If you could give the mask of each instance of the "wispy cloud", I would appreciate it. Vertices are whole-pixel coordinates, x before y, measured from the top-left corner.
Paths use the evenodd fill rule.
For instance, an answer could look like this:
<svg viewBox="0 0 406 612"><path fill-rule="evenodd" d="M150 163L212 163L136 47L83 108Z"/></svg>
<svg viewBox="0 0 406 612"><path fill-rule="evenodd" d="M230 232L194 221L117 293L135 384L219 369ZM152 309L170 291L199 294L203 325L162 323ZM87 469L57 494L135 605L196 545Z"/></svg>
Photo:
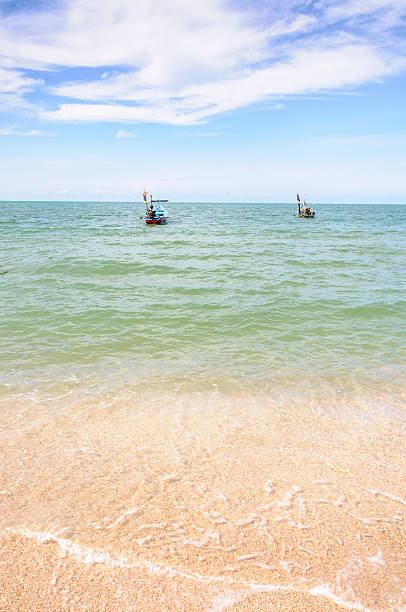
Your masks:
<svg viewBox="0 0 406 612"><path fill-rule="evenodd" d="M339 146L348 147L360 147L364 149L367 147L370 151L371 148L384 149L389 148L393 150L406 147L406 133L385 133L384 137L379 133L370 133L372 134L357 135L338 137L319 137L312 140L318 145L335 147Z"/></svg>
<svg viewBox="0 0 406 612"><path fill-rule="evenodd" d="M202 137L215 137L223 135L226 132L222 131L210 131L208 132L202 132L199 134L198 135Z"/></svg>
<svg viewBox="0 0 406 612"><path fill-rule="evenodd" d="M269 67L246 71L243 75L184 87L178 90L176 98L168 94L164 99L158 100L145 98L135 105L119 104L110 104L107 95L103 103L94 104L82 103L64 103L55 111L44 112L46 119L68 121L82 121L163 122L175 125L191 125L203 122L211 116L269 99L274 99L282 96L303 94L358 85L368 80L373 80L395 71L399 68L399 61L379 54L374 48L367 45L348 45L339 49L323 48L323 52L311 50L301 50L292 55L289 61L278 62ZM140 92L134 92L135 97Z"/></svg>
<svg viewBox="0 0 406 612"><path fill-rule="evenodd" d="M0 61L0 108L13 108L17 107L28 106L24 98L24 95L43 85L43 80L25 76L23 71L19 70L10 69L2 67Z"/></svg>
<svg viewBox="0 0 406 612"><path fill-rule="evenodd" d="M123 130L119 130L116 135L116 138L122 139L123 138L136 138L136 134L135 133L128 130L122 129Z"/></svg>
<svg viewBox="0 0 406 612"><path fill-rule="evenodd" d="M39 130L29 130L13 127L8 127L10 128L0 129L0 136L41 136L45 135L45 133Z"/></svg>
<svg viewBox="0 0 406 612"><path fill-rule="evenodd" d="M294 95L309 95L329 91L343 91L406 69L406 43L397 37L396 28L406 16L406 0L335 0L311 4L297 0L286 0L283 6L275 0L243 9L218 0L195 3L192 10L188 0L157 0L152 4L143 0L131 3L125 0L66 0L52 14L31 11L23 16L10 14L0 21L0 92L23 99L25 94L42 87L54 98L54 103L41 110L41 117L55 121L114 122L159 122L177 125L197 124L216 114L261 102ZM46 71L76 67L92 68L92 78L73 81L47 87ZM43 70L42 80L26 76L26 69ZM94 73L99 67L101 75L95 80ZM120 131L116 137L129 137Z"/></svg>

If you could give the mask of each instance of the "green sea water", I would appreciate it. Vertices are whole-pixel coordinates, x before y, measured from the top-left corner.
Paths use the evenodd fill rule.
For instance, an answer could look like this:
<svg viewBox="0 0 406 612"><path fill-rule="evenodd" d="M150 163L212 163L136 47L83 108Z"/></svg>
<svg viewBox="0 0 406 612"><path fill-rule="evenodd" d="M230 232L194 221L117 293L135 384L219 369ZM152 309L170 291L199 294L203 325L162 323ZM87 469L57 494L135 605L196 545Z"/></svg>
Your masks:
<svg viewBox="0 0 406 612"><path fill-rule="evenodd" d="M136 388L251 390L268 393L274 389L331 388L364 388L373 394L383 389L395 392L404 387L406 332L406 206L317 205L314 220L296 218L294 204L206 204L168 203L169 225L148 227L140 220L143 204L127 203L45 202L1 202L0 209L1 242L0 247L0 380L2 397L72 385L80 386L82 390Z"/></svg>

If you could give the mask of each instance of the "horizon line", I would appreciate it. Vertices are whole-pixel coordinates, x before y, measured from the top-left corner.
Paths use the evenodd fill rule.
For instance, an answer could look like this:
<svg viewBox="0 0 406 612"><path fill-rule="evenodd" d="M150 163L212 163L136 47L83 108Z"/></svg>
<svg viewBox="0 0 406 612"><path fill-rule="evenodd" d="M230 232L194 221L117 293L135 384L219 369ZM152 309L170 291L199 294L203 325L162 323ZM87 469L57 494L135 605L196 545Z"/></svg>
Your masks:
<svg viewBox="0 0 406 612"><path fill-rule="evenodd" d="M128 203L145 205L145 201L127 200L85 200L75 199L69 200L37 199L35 200L21 199L16 200L12 199L0 200L0 204L9 203L72 203L95 204L117 204ZM200 201L188 200L183 201L179 200L168 200L168 204L242 204L293 205L297 206L297 201L276 201L272 202L268 201L221 201L215 200L211 201L201 200ZM350 205L374 206L378 205L389 206L406 206L406 202L394 202L390 203L380 202L319 202L311 201L306 203L312 206L325 205Z"/></svg>

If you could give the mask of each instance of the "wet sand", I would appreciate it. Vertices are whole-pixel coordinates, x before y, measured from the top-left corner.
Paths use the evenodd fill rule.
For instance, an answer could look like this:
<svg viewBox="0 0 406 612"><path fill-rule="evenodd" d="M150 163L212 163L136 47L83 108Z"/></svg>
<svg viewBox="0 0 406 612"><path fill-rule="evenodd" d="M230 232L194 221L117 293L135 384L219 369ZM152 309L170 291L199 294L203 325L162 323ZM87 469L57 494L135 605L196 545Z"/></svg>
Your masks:
<svg viewBox="0 0 406 612"><path fill-rule="evenodd" d="M406 510L403 398L346 396L340 398L311 395L272 398L201 393L148 397L123 395L109 399L98 397L39 398L35 403L4 400L0 424L3 473L0 485L2 555L0 601L1 609L36 610L243 610L401 610L406 604L405 514Z"/></svg>
<svg viewBox="0 0 406 612"><path fill-rule="evenodd" d="M335 604L325 597L289 591L253 593L246 586L219 581L210 583L178 575L169 576L143 568L113 569L101 563L89 565L76 561L67 555L61 555L58 545L50 540L41 544L14 534L3 534L1 541L2 560L1 581L4 587L0 592L0 609L26 611L49 610L53 611L82 609L114 611L129 610L148 612L152 610L172 611L179 610L214 611L226 609L232 611L258 610L339 611L348 609Z"/></svg>

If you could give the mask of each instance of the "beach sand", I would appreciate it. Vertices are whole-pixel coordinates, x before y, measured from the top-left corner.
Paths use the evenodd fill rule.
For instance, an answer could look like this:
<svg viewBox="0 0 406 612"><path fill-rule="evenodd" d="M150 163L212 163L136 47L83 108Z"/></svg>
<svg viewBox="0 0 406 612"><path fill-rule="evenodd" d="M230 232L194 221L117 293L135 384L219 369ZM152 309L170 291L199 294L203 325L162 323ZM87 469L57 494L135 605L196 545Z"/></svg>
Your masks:
<svg viewBox="0 0 406 612"><path fill-rule="evenodd" d="M200 610L208 612L223 610L401 610L406 604L405 520L406 516L404 430L400 416L404 398L346 396L321 399L314 394L273 398L207 393L131 396L123 394L119 398L81 397L70 394L64 399L37 398L34 403L4 400L1 421L3 475L0 485L1 523L0 608L6 610Z"/></svg>
<svg viewBox="0 0 406 612"><path fill-rule="evenodd" d="M114 611L131 610L145 612L153 610L172 611L184 610L209 611L226 610L235 611L256 610L339 611L348 609L335 604L329 598L290 591L253 593L243 585L215 582L211 584L180 576L170 576L143 568L113 569L102 563L89 565L77 561L67 555L62 555L59 546L50 540L42 543L13 534L7 534L1 538L2 561L0 578L2 586L0 593L0 609L26 612L44 610L56 611L65 610L97 610Z"/></svg>

